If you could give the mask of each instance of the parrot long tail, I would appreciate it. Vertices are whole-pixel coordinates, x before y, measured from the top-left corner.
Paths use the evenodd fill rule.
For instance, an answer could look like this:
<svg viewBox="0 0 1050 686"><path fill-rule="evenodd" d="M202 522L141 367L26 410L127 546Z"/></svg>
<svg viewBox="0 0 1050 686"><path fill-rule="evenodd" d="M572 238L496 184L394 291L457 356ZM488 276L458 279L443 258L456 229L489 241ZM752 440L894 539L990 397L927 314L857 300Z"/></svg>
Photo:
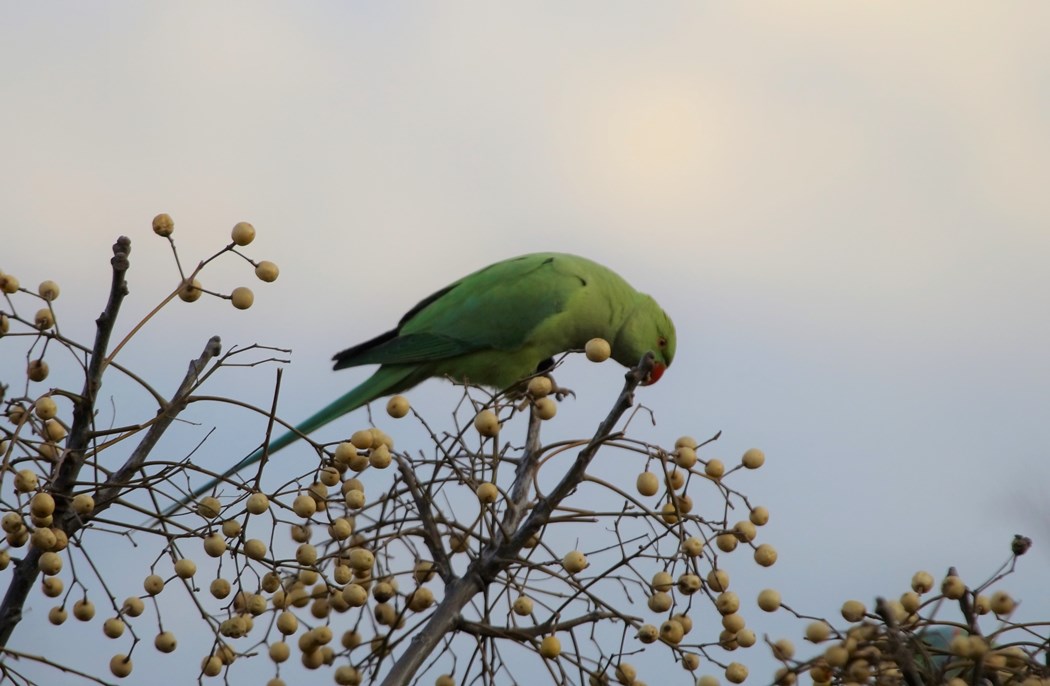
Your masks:
<svg viewBox="0 0 1050 686"><path fill-rule="evenodd" d="M271 456L278 451L344 415L376 399L414 385L418 369L409 365L390 367L381 367L369 378L297 425L294 430L286 432L268 444L268 449L261 447L215 478L193 491L192 495L166 509L163 516L169 516L190 502L211 491L220 483L261 460L264 454Z"/></svg>

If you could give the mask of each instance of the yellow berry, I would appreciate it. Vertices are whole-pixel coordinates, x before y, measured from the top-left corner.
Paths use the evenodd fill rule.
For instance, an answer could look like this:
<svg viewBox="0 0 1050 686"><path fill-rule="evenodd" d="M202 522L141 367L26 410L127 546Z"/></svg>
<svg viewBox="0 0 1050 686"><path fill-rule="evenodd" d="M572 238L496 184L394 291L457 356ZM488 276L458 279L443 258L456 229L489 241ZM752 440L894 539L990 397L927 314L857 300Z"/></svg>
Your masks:
<svg viewBox="0 0 1050 686"><path fill-rule="evenodd" d="M693 627L693 621L688 615L681 613L677 613L670 618L675 620L682 626L684 634L689 634Z"/></svg>
<svg viewBox="0 0 1050 686"><path fill-rule="evenodd" d="M86 493L82 493L72 497L72 511L82 516L91 514L92 511L95 510L95 499Z"/></svg>
<svg viewBox="0 0 1050 686"><path fill-rule="evenodd" d="M660 571L653 575L651 582L651 586L658 591L668 591L673 587L674 583L672 575L665 571Z"/></svg>
<svg viewBox="0 0 1050 686"><path fill-rule="evenodd" d="M15 489L19 492L24 493L28 493L37 489L38 485L38 479L36 473L29 469L23 469L16 472L14 483Z"/></svg>
<svg viewBox="0 0 1050 686"><path fill-rule="evenodd" d="M43 579L41 585L43 594L48 597L57 597L63 593L64 585L61 579L55 576L51 576Z"/></svg>
<svg viewBox="0 0 1050 686"><path fill-rule="evenodd" d="M144 579L143 586L146 593L152 596L154 596L162 592L165 586L165 580L160 576L155 574L151 574Z"/></svg>
<svg viewBox="0 0 1050 686"><path fill-rule="evenodd" d="M48 440L56 442L63 440L67 434L66 428L56 419L50 419L45 422L43 434Z"/></svg>
<svg viewBox="0 0 1050 686"><path fill-rule="evenodd" d="M342 595L343 599L352 607L359 607L364 605L367 601L368 593L361 585L354 583L350 583L343 588Z"/></svg>
<svg viewBox="0 0 1050 686"><path fill-rule="evenodd" d="M349 566L355 570L360 571L366 571L371 570L375 562L374 553L362 548L355 548L350 551L349 560Z"/></svg>
<svg viewBox="0 0 1050 686"><path fill-rule="evenodd" d="M1010 615L1016 607L1016 603L1010 595L1004 591L997 591L991 596L989 605L993 612L998 615Z"/></svg>
<svg viewBox="0 0 1050 686"><path fill-rule="evenodd" d="M757 535L757 531L755 525L749 520L742 520L733 525L733 533L740 541L747 542L753 541Z"/></svg>
<svg viewBox="0 0 1050 686"><path fill-rule="evenodd" d="M296 515L306 518L312 516L317 510L317 501L309 495L305 494L301 494L293 500L292 508Z"/></svg>
<svg viewBox="0 0 1050 686"><path fill-rule="evenodd" d="M841 612L844 619L849 622L859 622L864 618L866 611L864 604L859 601L853 600L848 600L842 605Z"/></svg>
<svg viewBox="0 0 1050 686"><path fill-rule="evenodd" d="M239 246L247 246L254 240L256 232L252 224L245 222L239 222L232 228L231 235L232 241Z"/></svg>
<svg viewBox="0 0 1050 686"><path fill-rule="evenodd" d="M642 643L651 644L660 638L660 630L655 626L651 624L646 624L639 628L637 637Z"/></svg>
<svg viewBox="0 0 1050 686"><path fill-rule="evenodd" d="M155 233L162 237L168 237L173 233L174 227L174 223L171 216L165 213L161 213L154 217L152 223L152 228Z"/></svg>
<svg viewBox="0 0 1050 686"><path fill-rule="evenodd" d="M210 520L218 517L221 511L221 504L219 500L212 496L206 496L199 501L197 509L198 514L205 518Z"/></svg>
<svg viewBox="0 0 1050 686"><path fill-rule="evenodd" d="M289 635L293 634L297 631L299 624L298 619L294 613L289 611L283 611L277 618L276 625L280 633L284 635Z"/></svg>
<svg viewBox="0 0 1050 686"><path fill-rule="evenodd" d="M923 571L919 571L914 574L912 578L911 584L913 591L920 594L928 592L933 589L934 579L930 573Z"/></svg>
<svg viewBox="0 0 1050 686"><path fill-rule="evenodd" d="M30 511L32 516L42 518L51 515L55 509L55 501L51 494L44 492L37 492L30 501Z"/></svg>
<svg viewBox="0 0 1050 686"><path fill-rule="evenodd" d="M635 667L629 663L625 662L620 662L617 666L614 673L616 678L621 684L629 685L633 685L637 678L637 671Z"/></svg>
<svg viewBox="0 0 1050 686"><path fill-rule="evenodd" d="M966 591L965 583L958 576L950 575L945 577L944 581L942 582L941 589L944 596L950 599L955 600L961 599L965 595Z"/></svg>
<svg viewBox="0 0 1050 686"><path fill-rule="evenodd" d="M111 658L109 665L111 673L118 678L123 678L128 676L132 671L133 666L132 661L128 656L118 653Z"/></svg>
<svg viewBox="0 0 1050 686"><path fill-rule="evenodd" d="M779 592L774 589L764 589L759 593L758 600L758 606L763 610L767 612L773 612L780 608L781 604L781 596Z"/></svg>
<svg viewBox="0 0 1050 686"><path fill-rule="evenodd" d="M106 636L110 638L119 638L124 633L125 625L123 621L118 617L114 617L106 620L103 625L103 631Z"/></svg>
<svg viewBox="0 0 1050 686"><path fill-rule="evenodd" d="M693 653L684 652L681 657L682 667L688 671L694 671L699 668L700 663L700 659L697 654Z"/></svg>
<svg viewBox="0 0 1050 686"><path fill-rule="evenodd" d="M681 551L686 555L690 557L695 557L699 556L703 549L704 541L695 536L689 538L682 542L681 546Z"/></svg>
<svg viewBox="0 0 1050 686"><path fill-rule="evenodd" d="M736 684L743 683L748 677L748 668L739 662L733 662L726 668L725 673L726 679L732 683Z"/></svg>
<svg viewBox="0 0 1050 686"><path fill-rule="evenodd" d="M716 546L723 552L729 553L736 549L740 540L733 534L728 533L726 534L721 534L716 537Z"/></svg>
<svg viewBox="0 0 1050 686"><path fill-rule="evenodd" d="M303 543L296 549L296 559L299 564L305 566L310 566L316 563L318 555L316 548L312 545L308 543Z"/></svg>
<svg viewBox="0 0 1050 686"><path fill-rule="evenodd" d="M662 591L658 591L649 597L647 604L650 610L657 613L665 612L671 608L673 602L672 597L667 593Z"/></svg>
<svg viewBox="0 0 1050 686"><path fill-rule="evenodd" d="M355 510L364 507L366 500L365 495L362 491L355 489L347 491L344 497L344 501L348 508L355 509Z"/></svg>
<svg viewBox="0 0 1050 686"><path fill-rule="evenodd" d="M329 532L333 539L338 540L344 540L350 537L353 532L353 527L349 520L342 517L340 517L333 520L329 527Z"/></svg>
<svg viewBox="0 0 1050 686"><path fill-rule="evenodd" d="M242 310L250 308L254 302L254 293L248 288L243 286L234 288L230 295L231 302L235 308Z"/></svg>
<svg viewBox="0 0 1050 686"><path fill-rule="evenodd" d="M46 420L54 418L57 414L57 405L53 399L49 396L42 396L35 401L34 408L35 413L41 420Z"/></svg>
<svg viewBox="0 0 1050 686"><path fill-rule="evenodd" d="M410 594L407 601L407 605L409 609L415 612L420 612L430 607L435 601L434 595L430 588L424 587L419 587Z"/></svg>
<svg viewBox="0 0 1050 686"><path fill-rule="evenodd" d="M157 634L154 641L155 648L160 652L165 653L171 653L177 648L177 641L175 635L170 631L164 631Z"/></svg>
<svg viewBox="0 0 1050 686"><path fill-rule="evenodd" d="M259 515L268 510L269 506L269 500L267 496L260 492L253 492L248 498L246 504L246 508L248 512L254 515Z"/></svg>
<svg viewBox="0 0 1050 686"><path fill-rule="evenodd" d="M693 436L684 435L676 439L674 446L677 449L681 447L688 447L695 450L699 447L699 443Z"/></svg>
<svg viewBox="0 0 1050 686"><path fill-rule="evenodd" d="M219 557L224 554L227 549L227 544L223 537L218 533L214 533L207 536L203 539L203 546L206 553L209 557Z"/></svg>
<svg viewBox="0 0 1050 686"><path fill-rule="evenodd" d="M561 650L561 645L559 639L555 636L545 636L541 642L539 652L544 658L551 659L557 658L560 654Z"/></svg>
<svg viewBox="0 0 1050 686"><path fill-rule="evenodd" d="M273 282L279 277L279 268L274 262L268 261L260 261L255 268L255 273L258 278L265 282Z"/></svg>
<svg viewBox="0 0 1050 686"><path fill-rule="evenodd" d="M585 569L588 565L586 557L583 553L577 550L573 550L566 554L562 560L562 567L571 574L575 574Z"/></svg>
<svg viewBox="0 0 1050 686"><path fill-rule="evenodd" d="M830 636L830 626L824 621L815 621L807 625L805 632L806 639L814 643L819 643L827 640Z"/></svg>
<svg viewBox="0 0 1050 686"><path fill-rule="evenodd" d="M495 484L488 482L484 482L477 487L476 492L479 501L484 504L490 504L496 502L499 495L499 492Z"/></svg>
<svg viewBox="0 0 1050 686"><path fill-rule="evenodd" d="M178 560L174 565L174 571L179 578L186 579L192 578L196 572L196 564L190 559L184 558Z"/></svg>
<svg viewBox="0 0 1050 686"><path fill-rule="evenodd" d="M60 289L57 283L51 280L45 280L39 284L38 293L43 299L50 302L56 300L60 293Z"/></svg>
<svg viewBox="0 0 1050 686"><path fill-rule="evenodd" d="M68 617L67 611L62 606L55 606L50 609L48 615L49 622L54 625L60 625L64 623Z"/></svg>
<svg viewBox="0 0 1050 686"><path fill-rule="evenodd" d="M741 615L734 613L727 615L723 615L721 622L724 629L728 632L735 634L746 627L746 621Z"/></svg>
<svg viewBox="0 0 1050 686"><path fill-rule="evenodd" d="M43 331L53 327L55 323L54 315L50 308L41 308L36 313L34 317L34 324L36 328Z"/></svg>
<svg viewBox="0 0 1050 686"><path fill-rule="evenodd" d="M659 489L659 479L655 473L647 471L639 474L636 481L636 487L639 493L644 496L651 496L656 494Z"/></svg>
<svg viewBox="0 0 1050 686"><path fill-rule="evenodd" d="M681 641L684 636L684 631L681 624L677 621L672 619L663 622L660 628L660 637L665 641L676 646Z"/></svg>
<svg viewBox="0 0 1050 686"><path fill-rule="evenodd" d="M369 464L378 469L385 469L392 463L392 455L386 445L379 445L371 450L368 456Z"/></svg>
<svg viewBox="0 0 1050 686"><path fill-rule="evenodd" d="M334 677L334 682L340 686L357 686L362 683L362 677L358 669L350 665L341 665L335 670Z"/></svg>
<svg viewBox="0 0 1050 686"><path fill-rule="evenodd" d="M675 450L674 457L676 464L684 469L691 469L696 463L698 459L695 449L687 446L681 446Z"/></svg>
<svg viewBox="0 0 1050 686"><path fill-rule="evenodd" d="M550 378L546 376L539 376L531 378L526 389L533 398L540 398L545 397L553 391L553 384Z"/></svg>
<svg viewBox="0 0 1050 686"><path fill-rule="evenodd" d="M52 576L58 574L62 568L62 561L60 556L54 552L49 551L41 554L38 563L38 569L45 575Z"/></svg>
<svg viewBox="0 0 1050 686"><path fill-rule="evenodd" d="M786 639L781 639L773 644L773 657L779 660L790 660L795 657L795 644Z"/></svg>
<svg viewBox="0 0 1050 686"><path fill-rule="evenodd" d="M725 591L718 595L715 602L716 608L720 614L725 615L734 614L739 610L740 604L739 598L736 593L729 591Z"/></svg>
<svg viewBox="0 0 1050 686"><path fill-rule="evenodd" d="M514 602L512 608L514 613L520 616L527 616L531 614L533 610L533 601L528 597L523 595L518 597Z"/></svg>
<svg viewBox="0 0 1050 686"><path fill-rule="evenodd" d="M181 285L178 292L178 297L185 302L195 302L202 296L203 292L201 283L198 279L194 278L188 283L184 281Z"/></svg>
<svg viewBox="0 0 1050 686"><path fill-rule="evenodd" d="M723 476L725 471L724 463L718 459L710 459L705 466L705 474L713 479L717 479Z"/></svg>
<svg viewBox="0 0 1050 686"><path fill-rule="evenodd" d="M497 435L500 427L497 415L491 410L486 409L478 413L474 420L474 427L483 437L493 437Z"/></svg>
<svg viewBox="0 0 1050 686"><path fill-rule="evenodd" d="M124 600L121 612L126 615L132 617L138 617L144 612L145 606L141 598L134 596L130 596Z"/></svg>
<svg viewBox="0 0 1050 686"><path fill-rule="evenodd" d="M40 382L46 379L49 374L49 365L42 359L37 359L30 362L27 367L27 377L34 382Z"/></svg>
<svg viewBox="0 0 1050 686"><path fill-rule="evenodd" d="M677 589L682 593L687 595L691 595L702 589L702 580L698 575L690 573L684 573L679 578L676 584Z"/></svg>
<svg viewBox="0 0 1050 686"><path fill-rule="evenodd" d="M602 362L608 359L611 355L611 346L605 339L599 338L592 338L585 344L585 352L587 359L593 362Z"/></svg>
<svg viewBox="0 0 1050 686"><path fill-rule="evenodd" d="M749 515L749 519L755 526L762 526L768 523L769 517L768 509L762 506L757 506L752 509Z"/></svg>
<svg viewBox="0 0 1050 686"><path fill-rule="evenodd" d="M541 420L548 420L553 418L557 412L557 404L549 397L544 397L536 400L534 405L536 414Z"/></svg>
<svg viewBox="0 0 1050 686"><path fill-rule="evenodd" d="M776 561L778 556L775 548L769 544L761 544L756 549L754 555L754 559L760 566L767 567L772 566Z"/></svg>
<svg viewBox="0 0 1050 686"><path fill-rule="evenodd" d="M765 458L764 452L762 450L755 448L751 448L744 453L742 459L742 464L749 469L758 469L764 464Z"/></svg>
<svg viewBox="0 0 1050 686"><path fill-rule="evenodd" d="M686 474L684 470L674 469L672 471L667 473L667 481L673 490L678 490L684 486L686 479Z"/></svg>
<svg viewBox="0 0 1050 686"><path fill-rule="evenodd" d="M203 658L201 665L201 671L206 676L213 677L219 675L222 671L223 663L220 657L216 655L211 655Z"/></svg>
<svg viewBox="0 0 1050 686"><path fill-rule="evenodd" d="M393 418L403 418L409 413L410 405L408 399L401 395L395 395L389 399L386 408L387 414Z"/></svg>
<svg viewBox="0 0 1050 686"><path fill-rule="evenodd" d="M350 439L351 444L358 449L361 450L372 449L374 437L372 432L366 428L353 433Z"/></svg>
<svg viewBox="0 0 1050 686"><path fill-rule="evenodd" d="M20 287L19 281L15 276L8 274L0 273L0 291L7 294L12 294L18 291Z"/></svg>
<svg viewBox="0 0 1050 686"><path fill-rule="evenodd" d="M209 589L212 596L218 599L224 599L229 596L232 589L231 582L224 578L215 578L210 584Z"/></svg>
<svg viewBox="0 0 1050 686"><path fill-rule="evenodd" d="M244 543L243 550L244 554L251 559L260 560L266 556L267 552L267 548L265 543L258 539L249 539Z"/></svg>
<svg viewBox="0 0 1050 686"><path fill-rule="evenodd" d="M77 601L74 604L73 611L74 617L81 621L89 621L94 617L95 611L93 603L89 600L85 598Z"/></svg>

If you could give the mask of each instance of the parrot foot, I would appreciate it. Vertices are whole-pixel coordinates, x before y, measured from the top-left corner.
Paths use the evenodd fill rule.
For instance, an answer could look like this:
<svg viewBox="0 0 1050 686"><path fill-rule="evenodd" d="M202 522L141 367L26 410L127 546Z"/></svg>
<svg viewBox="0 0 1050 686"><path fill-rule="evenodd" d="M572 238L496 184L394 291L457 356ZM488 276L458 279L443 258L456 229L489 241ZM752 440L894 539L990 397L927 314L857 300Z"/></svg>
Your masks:
<svg viewBox="0 0 1050 686"><path fill-rule="evenodd" d="M553 384L552 393L554 395L556 400L560 402L569 396L576 398L575 392L571 389Z"/></svg>

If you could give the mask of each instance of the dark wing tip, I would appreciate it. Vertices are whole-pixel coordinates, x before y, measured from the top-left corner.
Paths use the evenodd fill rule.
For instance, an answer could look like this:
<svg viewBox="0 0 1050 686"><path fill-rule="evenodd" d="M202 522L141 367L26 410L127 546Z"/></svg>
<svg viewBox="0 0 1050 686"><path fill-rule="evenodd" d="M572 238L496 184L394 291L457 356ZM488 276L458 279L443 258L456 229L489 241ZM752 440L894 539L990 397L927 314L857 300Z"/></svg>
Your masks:
<svg viewBox="0 0 1050 686"><path fill-rule="evenodd" d="M338 370L366 363L357 361L355 358L368 351L393 339L398 335L398 330L394 329L384 333L374 338L344 350L334 355L331 359L335 362L333 369Z"/></svg>

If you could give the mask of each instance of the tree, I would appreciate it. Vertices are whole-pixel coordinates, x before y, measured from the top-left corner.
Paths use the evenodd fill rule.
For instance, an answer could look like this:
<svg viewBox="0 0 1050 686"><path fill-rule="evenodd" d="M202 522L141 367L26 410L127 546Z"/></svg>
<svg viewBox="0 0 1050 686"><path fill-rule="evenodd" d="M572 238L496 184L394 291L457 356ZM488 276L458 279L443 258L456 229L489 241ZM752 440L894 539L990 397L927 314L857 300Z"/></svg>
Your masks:
<svg viewBox="0 0 1050 686"><path fill-rule="evenodd" d="M293 480L268 479L267 460L182 510L163 514L214 473L195 462L193 452L173 460L156 446L192 403L227 403L269 417L265 437L287 424L277 416L280 370L270 407L203 394L204 385L227 367L284 363L286 351L256 345L223 352L218 336L207 341L176 390L167 396L116 359L122 347L174 298L227 297L239 310L252 306L253 294L244 287L222 294L205 290L197 276L215 259L232 255L247 259L263 282L277 279L277 265L252 260L241 251L255 236L250 224L237 224L230 243L186 274L178 259L170 217L158 215L153 230L170 241L179 271L177 287L121 340L112 344L131 266L129 238L114 243L110 294L90 346L60 330L59 286L46 280L34 294L9 275L0 275L8 306L0 317L1 347L24 346L27 377L19 393L5 386L0 505L7 546L0 554L8 583L0 611L0 670L15 683L33 680L20 665L27 660L102 682L103 677L51 654L30 655L7 647L31 595L52 598L51 623L107 617L90 641L114 641L109 669L115 677L127 677L143 651L189 655L203 680L222 677L234 683L245 664L266 662L274 685L301 666L328 672L337 684L432 682L439 684L528 682L641 684L637 664L653 652L681 665L684 680L743 682L749 669L729 653L761 642L743 617L752 597L765 612L788 611L807 623L806 640L831 646L815 657L797 660L789 640L764 641L782 667L774 679L785 684L807 671L816 683L940 683L949 678L1011 682L1045 678L1046 627L1011 625L1012 598L984 593L1001 575L971 592L950 575L932 598L933 577L918 574L901 600L879 601L873 614L854 600L842 607L846 629L788 609L775 589L732 589L730 572L747 550L757 565L773 566L777 550L758 535L769 514L734 487L735 473L761 468L765 454L750 448L733 467L707 454L719 434L702 443L685 435L666 447L631 438L635 389L648 372L648 357L630 371L604 422L589 436L544 444L543 425L556 419L557 405L546 373L510 396L468 387L443 428L432 424L399 395L386 404L390 418L425 425L429 444L395 448L394 437L372 425L341 441L326 445L303 439L317 457ZM109 428L98 424L100 388L114 374L133 380L155 401L135 424ZM141 589L124 598L94 559L100 540L115 538L142 552ZM638 464L637 482L629 489L604 478L591 465L599 452ZM81 360L78 376L38 391L49 376L48 359L61 351ZM177 632L164 627L176 601L199 615L197 630ZM937 621L936 610L945 599L960 602L963 623ZM982 633L981 614L1000 616L998 629ZM941 642L945 626L961 631ZM1011 561L1028 547L1016 542Z"/></svg>

